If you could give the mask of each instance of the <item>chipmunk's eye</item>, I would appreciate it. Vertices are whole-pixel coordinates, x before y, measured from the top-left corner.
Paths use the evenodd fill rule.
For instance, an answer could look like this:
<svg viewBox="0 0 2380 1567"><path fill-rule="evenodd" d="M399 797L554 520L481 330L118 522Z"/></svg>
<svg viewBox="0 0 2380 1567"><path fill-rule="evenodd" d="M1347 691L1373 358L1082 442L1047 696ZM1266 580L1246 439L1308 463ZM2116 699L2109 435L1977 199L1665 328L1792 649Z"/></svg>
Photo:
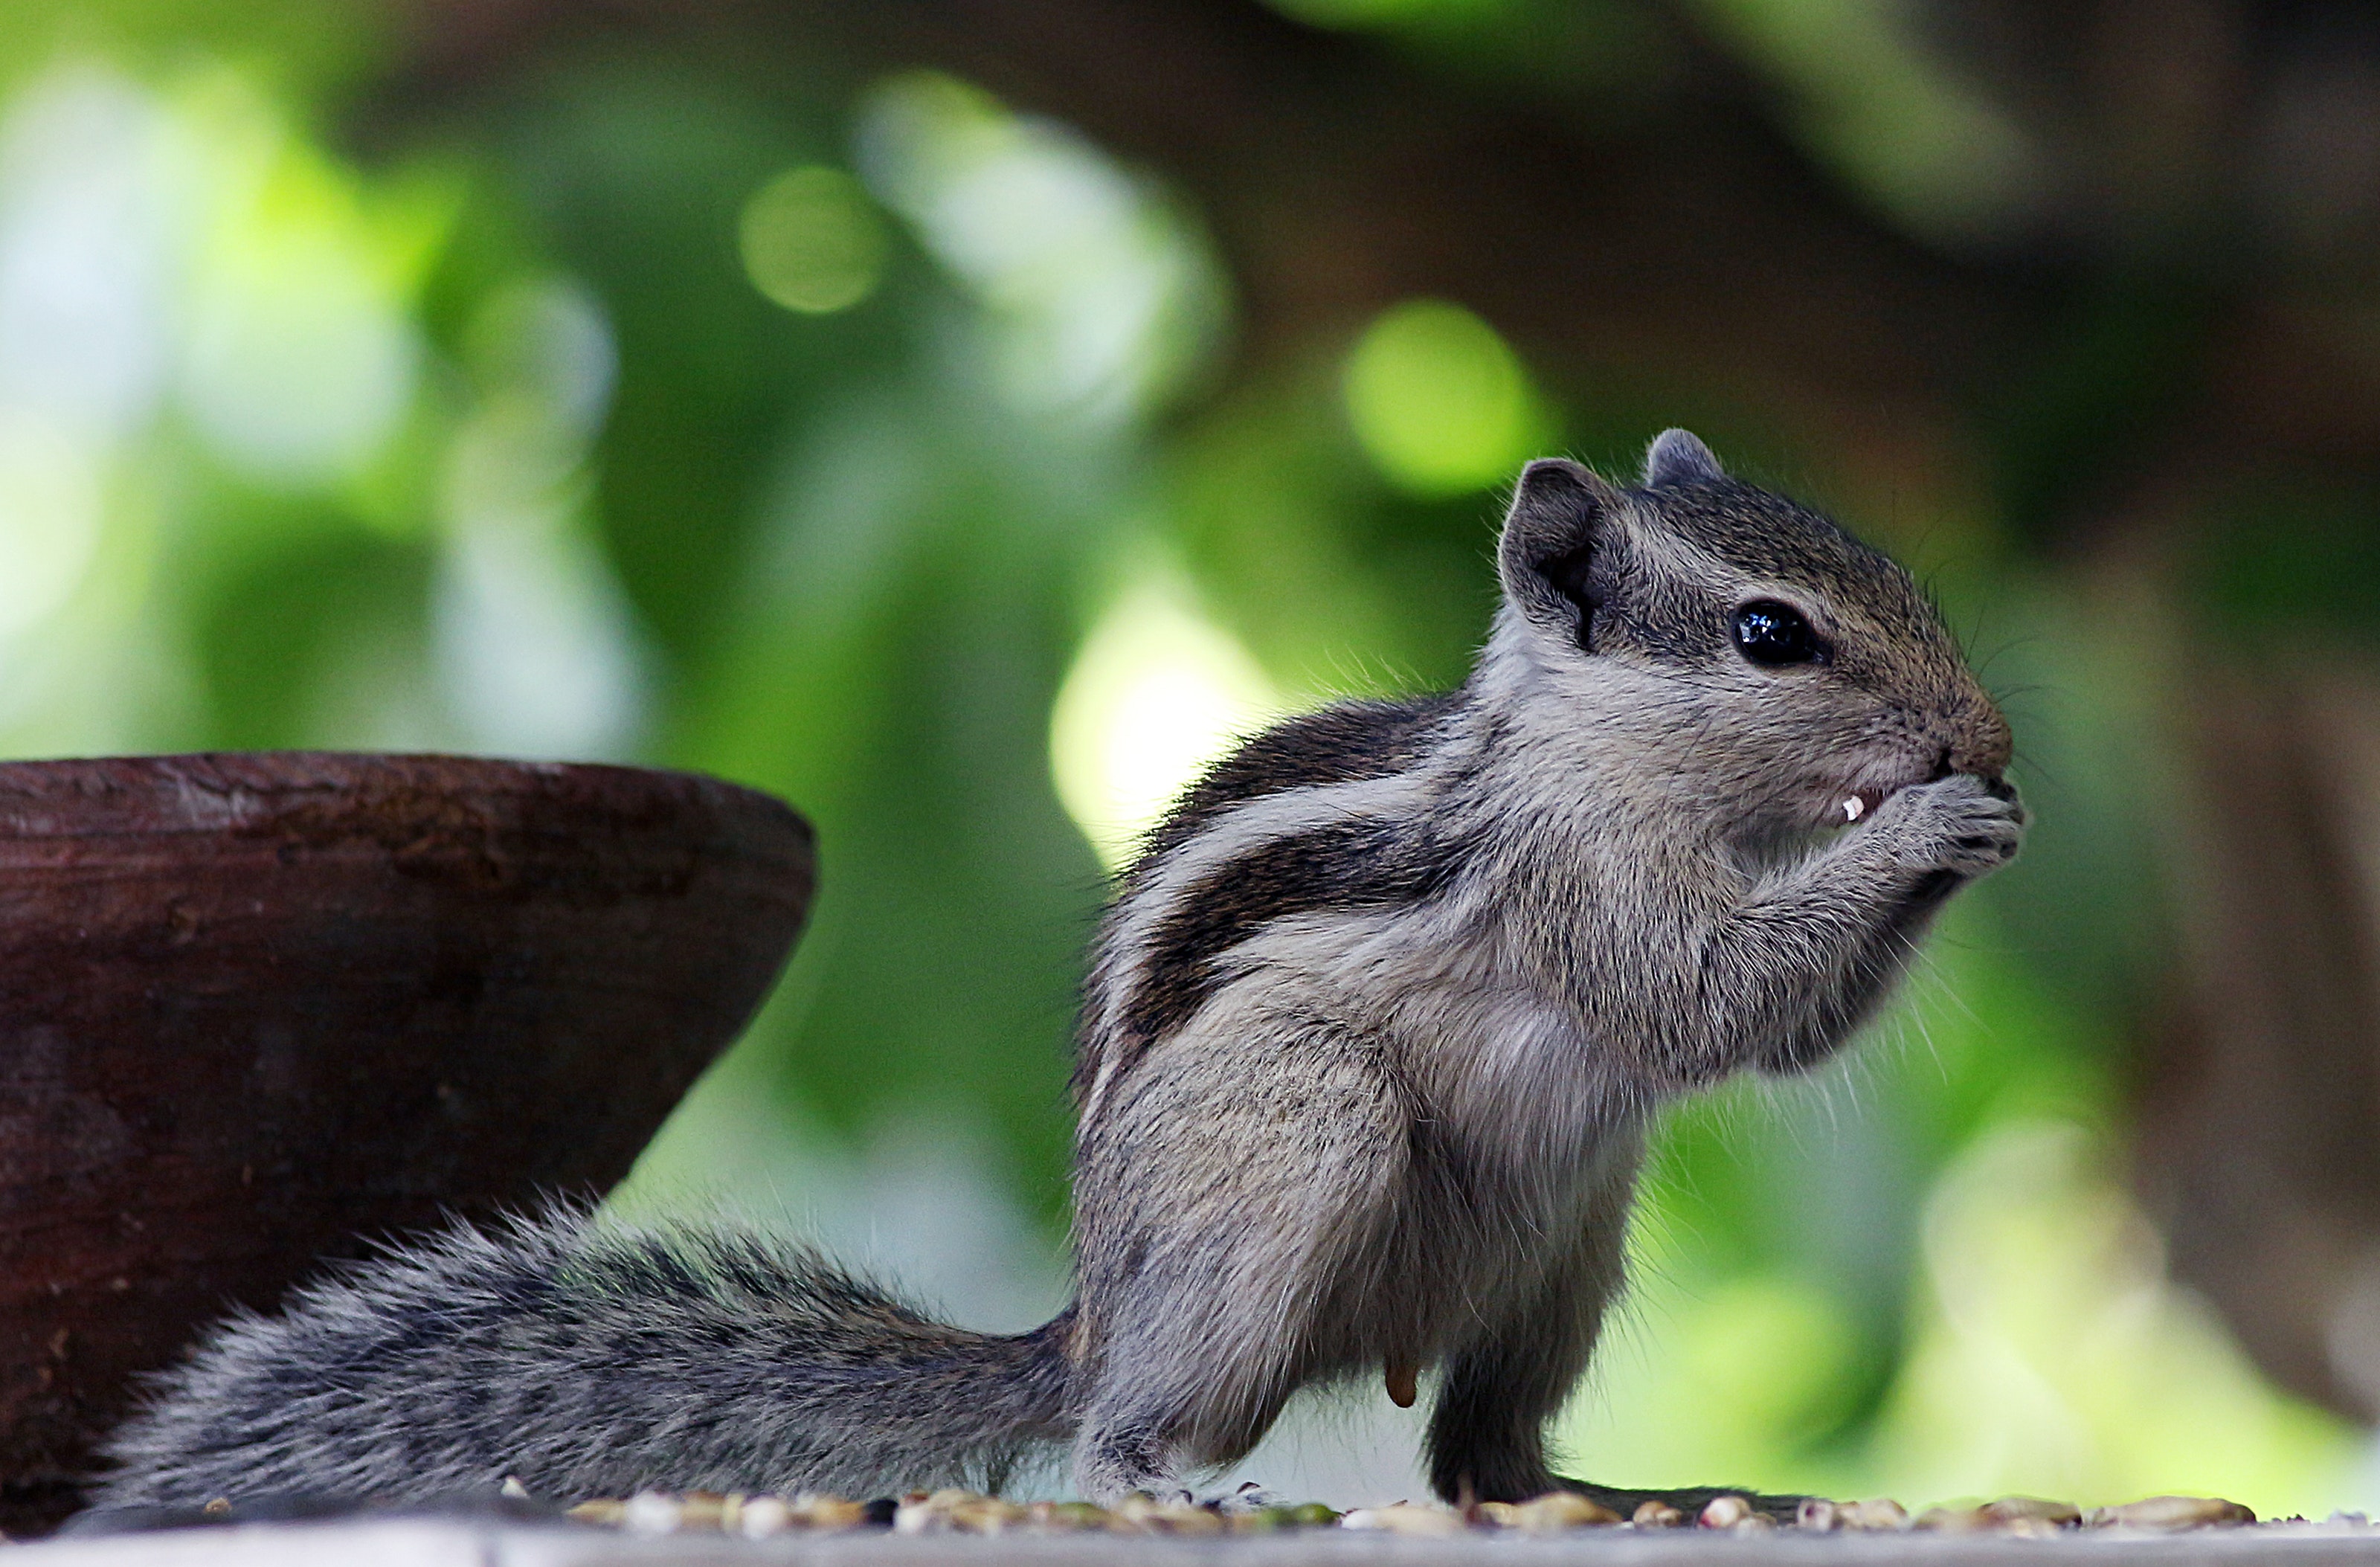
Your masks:
<svg viewBox="0 0 2380 1567"><path fill-rule="evenodd" d="M1798 610L1775 601L1755 601L1739 608L1734 618L1734 637L1739 649L1749 661L1766 666L1828 662L1831 652Z"/></svg>

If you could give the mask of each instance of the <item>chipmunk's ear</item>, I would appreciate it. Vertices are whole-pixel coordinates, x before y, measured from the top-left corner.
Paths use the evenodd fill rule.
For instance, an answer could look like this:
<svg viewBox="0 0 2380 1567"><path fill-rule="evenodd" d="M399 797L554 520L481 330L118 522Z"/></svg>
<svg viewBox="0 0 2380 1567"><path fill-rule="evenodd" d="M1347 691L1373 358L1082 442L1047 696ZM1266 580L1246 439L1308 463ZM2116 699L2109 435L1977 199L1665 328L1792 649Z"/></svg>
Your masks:
<svg viewBox="0 0 2380 1567"><path fill-rule="evenodd" d="M1505 597L1531 619L1587 648L1595 602L1593 567L1597 552L1616 527L1621 497L1610 484L1574 461L1543 459L1530 463L1519 479L1499 546L1499 568Z"/></svg>
<svg viewBox="0 0 2380 1567"><path fill-rule="evenodd" d="M1718 461L1703 442L1684 429L1672 428L1660 432L1648 446L1644 466L1643 486L1650 490L1681 483L1717 481L1727 477Z"/></svg>

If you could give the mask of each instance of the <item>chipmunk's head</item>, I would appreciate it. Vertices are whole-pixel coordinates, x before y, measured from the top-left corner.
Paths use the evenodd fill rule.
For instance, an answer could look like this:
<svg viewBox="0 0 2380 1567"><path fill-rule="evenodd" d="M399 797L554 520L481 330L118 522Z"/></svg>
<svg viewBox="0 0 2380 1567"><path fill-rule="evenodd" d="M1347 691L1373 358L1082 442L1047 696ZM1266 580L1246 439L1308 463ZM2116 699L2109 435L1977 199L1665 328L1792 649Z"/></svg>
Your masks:
<svg viewBox="0 0 2380 1567"><path fill-rule="evenodd" d="M1651 443L1641 485L1624 490L1566 459L1533 462L1520 478L1499 550L1507 615L1500 632L1543 678L1534 687L1558 708L1576 707L1578 723L1605 725L1640 785L1731 816L1729 835L1755 836L1857 821L1900 788L1955 772L1998 780L2010 759L2010 726L1973 673L1935 608L1904 569L1810 509L1730 477L1693 434L1671 429Z"/></svg>

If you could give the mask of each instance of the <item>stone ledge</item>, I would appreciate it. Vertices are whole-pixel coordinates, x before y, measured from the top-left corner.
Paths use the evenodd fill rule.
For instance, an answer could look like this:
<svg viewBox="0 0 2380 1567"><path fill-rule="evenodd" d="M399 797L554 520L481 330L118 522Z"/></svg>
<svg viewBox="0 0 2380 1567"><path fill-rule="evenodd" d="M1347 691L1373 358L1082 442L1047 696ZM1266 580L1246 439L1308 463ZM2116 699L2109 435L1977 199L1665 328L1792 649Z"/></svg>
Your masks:
<svg viewBox="0 0 2380 1567"><path fill-rule="evenodd" d="M259 1524L172 1530L7 1547L0 1555L8 1567L1103 1567L1108 1562L1149 1567L1415 1567L1444 1562L1473 1567L1810 1567L1839 1562L1865 1567L2036 1567L2046 1557L2069 1553L2105 1567L2380 1567L2380 1529L2323 1524L2277 1524L2165 1534L2104 1528L2041 1538L1931 1533L1740 1536L1703 1530L1645 1532L1601 1528L1551 1538L1485 1534L1428 1538L1323 1530L1219 1538L1103 1535L903 1536L883 1532L783 1537L755 1542L717 1536L640 1536L592 1528L394 1520L366 1523Z"/></svg>

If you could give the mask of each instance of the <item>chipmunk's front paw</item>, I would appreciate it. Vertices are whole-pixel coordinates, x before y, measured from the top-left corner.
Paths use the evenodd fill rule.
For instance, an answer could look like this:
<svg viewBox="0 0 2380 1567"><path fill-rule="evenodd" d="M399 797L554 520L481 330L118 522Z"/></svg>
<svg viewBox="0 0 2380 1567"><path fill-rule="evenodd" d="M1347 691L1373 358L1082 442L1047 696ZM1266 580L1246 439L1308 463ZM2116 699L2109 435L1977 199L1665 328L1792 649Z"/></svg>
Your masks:
<svg viewBox="0 0 2380 1567"><path fill-rule="evenodd" d="M1965 881L1988 873L2012 858L2021 844L2026 815L2013 787L2001 779L1989 781L1969 774L1960 774L1902 790L1886 802L1873 826L1894 848L1896 860L1932 880Z"/></svg>

